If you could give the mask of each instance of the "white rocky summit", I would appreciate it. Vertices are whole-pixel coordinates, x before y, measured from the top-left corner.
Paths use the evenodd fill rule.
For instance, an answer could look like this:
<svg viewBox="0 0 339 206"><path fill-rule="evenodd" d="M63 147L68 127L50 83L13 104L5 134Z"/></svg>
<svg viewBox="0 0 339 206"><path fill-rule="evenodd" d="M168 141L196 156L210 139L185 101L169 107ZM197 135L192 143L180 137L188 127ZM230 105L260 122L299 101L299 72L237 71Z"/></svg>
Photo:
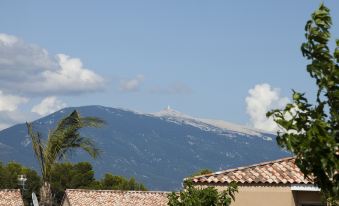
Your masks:
<svg viewBox="0 0 339 206"><path fill-rule="evenodd" d="M169 106L166 107L166 108L158 112L150 114L157 117L163 118L171 122L174 122L178 124L185 124L200 128L201 129L207 131L213 131L222 133L223 132L231 132L238 133L246 135L256 136L261 137L267 140L271 140L271 138L264 135L266 134L270 134L270 132L268 132L252 128L237 124L231 123L221 120L217 120L200 118L196 118L180 112L173 109Z"/></svg>

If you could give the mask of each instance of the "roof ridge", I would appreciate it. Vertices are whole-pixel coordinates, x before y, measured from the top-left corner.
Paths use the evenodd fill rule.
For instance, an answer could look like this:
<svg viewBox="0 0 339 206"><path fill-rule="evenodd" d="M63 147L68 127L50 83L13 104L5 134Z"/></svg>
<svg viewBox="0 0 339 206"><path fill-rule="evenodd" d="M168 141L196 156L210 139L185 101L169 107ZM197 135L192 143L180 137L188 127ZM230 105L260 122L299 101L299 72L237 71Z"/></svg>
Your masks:
<svg viewBox="0 0 339 206"><path fill-rule="evenodd" d="M120 190L101 190L79 189L66 189L66 191L62 202L64 203L66 202L70 205L82 205L81 203L85 201L87 205L105 205L109 204L113 205L136 206L146 205L151 206L167 206L168 200L168 196L169 192L155 191L142 191Z"/></svg>
<svg viewBox="0 0 339 206"><path fill-rule="evenodd" d="M225 183L227 184L232 182L243 183L252 183L256 184L260 183L267 184L314 184L313 180L307 177L302 173L298 167L295 162L296 157L292 156L293 157L287 157L271 161L262 162L258 164L254 164L247 166L240 167L198 176L192 177L192 181L195 183ZM187 180L188 178L183 179Z"/></svg>
<svg viewBox="0 0 339 206"><path fill-rule="evenodd" d="M199 178L204 177L209 177L215 175L217 175L234 171L239 170L241 170L255 167L269 164L273 164L278 162L287 161L285 160L295 159L295 156L291 156L293 157L286 157L274 160L263 162L253 164L249 165L243 166L238 167L225 170L223 170L207 174L195 176L187 178L184 178L184 180L191 179Z"/></svg>
<svg viewBox="0 0 339 206"><path fill-rule="evenodd" d="M0 192L20 192L20 189L0 189Z"/></svg>
<svg viewBox="0 0 339 206"><path fill-rule="evenodd" d="M172 193L169 191L147 191L131 190L103 190L87 189L66 189L66 192L69 191L87 192L102 192L119 193L156 193L160 194L165 193Z"/></svg>

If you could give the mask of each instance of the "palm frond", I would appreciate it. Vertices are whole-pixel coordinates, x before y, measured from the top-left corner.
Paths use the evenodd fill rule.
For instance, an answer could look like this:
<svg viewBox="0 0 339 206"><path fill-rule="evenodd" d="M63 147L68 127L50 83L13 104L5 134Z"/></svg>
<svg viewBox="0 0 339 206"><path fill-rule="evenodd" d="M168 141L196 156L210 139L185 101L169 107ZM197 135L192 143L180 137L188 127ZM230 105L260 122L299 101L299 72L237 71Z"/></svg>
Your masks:
<svg viewBox="0 0 339 206"><path fill-rule="evenodd" d="M48 141L46 145L45 153L46 161L50 165L57 161L65 158L67 154L71 153L74 149L81 149L85 150L88 154L94 158L98 157L100 152L96 147L93 141L89 138L80 136L80 129L87 127L100 127L105 123L102 120L94 117L80 117L80 115L77 111L73 111L70 115L66 117L59 121L55 129L51 131L48 137ZM48 174L51 168L47 167L46 169Z"/></svg>
<svg viewBox="0 0 339 206"><path fill-rule="evenodd" d="M38 132L34 132L33 129L32 123L25 122L28 130L28 133L32 141L32 145L34 153L39 164L40 169L43 176L45 176L45 163L44 146L41 136L42 135Z"/></svg>
<svg viewBox="0 0 339 206"><path fill-rule="evenodd" d="M79 114L75 109L70 115L66 117L59 121L55 130L62 130L67 127L72 125L76 125L80 124L80 116Z"/></svg>
<svg viewBox="0 0 339 206"><path fill-rule="evenodd" d="M101 150L100 149L96 147L96 145L92 139L85 137L81 137L79 136L78 138L73 140L73 141L66 143L65 143L64 147L60 150L58 155L58 159L62 159L66 158L68 154L72 153L75 150L80 148L87 152L91 157L96 158L100 156L101 152Z"/></svg>

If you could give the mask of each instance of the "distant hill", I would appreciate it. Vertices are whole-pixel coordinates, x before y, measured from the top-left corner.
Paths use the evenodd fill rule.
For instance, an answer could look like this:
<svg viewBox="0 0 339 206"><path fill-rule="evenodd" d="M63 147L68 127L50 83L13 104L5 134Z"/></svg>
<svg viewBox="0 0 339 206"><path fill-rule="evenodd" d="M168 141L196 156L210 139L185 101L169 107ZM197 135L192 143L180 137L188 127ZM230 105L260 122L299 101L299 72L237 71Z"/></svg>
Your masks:
<svg viewBox="0 0 339 206"><path fill-rule="evenodd" d="M97 160L92 160L85 154L81 152L69 158L73 161L90 161L99 177L107 172L129 177L134 176L137 180L143 182L150 190L172 190L180 188L182 179L203 168L208 168L212 170L219 170L290 156L288 152L281 150L276 144L275 135L269 133L222 121L194 118L168 108L160 112L152 114L143 114L121 109L98 106L86 106L74 108L66 108L33 122L35 129L47 134L49 129L53 128L58 120L77 109L82 116L96 116L106 121L106 126L99 129L83 129L82 134L92 137L102 150L101 158ZM4 130L0 131L0 160L5 162L14 160L31 167L37 167L32 151L30 140L28 136L25 124L19 124Z"/></svg>

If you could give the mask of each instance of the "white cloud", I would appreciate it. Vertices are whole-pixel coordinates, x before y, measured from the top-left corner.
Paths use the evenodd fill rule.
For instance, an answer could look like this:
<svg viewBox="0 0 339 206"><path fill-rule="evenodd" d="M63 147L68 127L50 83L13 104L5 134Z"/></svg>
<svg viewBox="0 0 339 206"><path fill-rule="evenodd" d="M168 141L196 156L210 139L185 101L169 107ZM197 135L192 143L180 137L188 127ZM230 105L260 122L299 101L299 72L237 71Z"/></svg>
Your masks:
<svg viewBox="0 0 339 206"><path fill-rule="evenodd" d="M31 113L24 112L20 111L17 109L18 110L10 111L0 111L0 130L7 128L15 124L20 123L27 122L25 121L30 121L36 117Z"/></svg>
<svg viewBox="0 0 339 206"><path fill-rule="evenodd" d="M129 92L134 92L139 90L140 86L144 80L144 76L142 75L138 75L134 78L126 80L122 80L120 83L119 88L120 91Z"/></svg>
<svg viewBox="0 0 339 206"><path fill-rule="evenodd" d="M279 109L284 107L290 100L286 97L282 97L278 88L272 88L269 84L263 83L265 84L258 84L253 88L249 90L249 96L246 97L247 111L250 117L251 126L255 128L264 130L269 131L276 131L279 129L277 125L272 118L267 118L266 113L272 109Z"/></svg>
<svg viewBox="0 0 339 206"><path fill-rule="evenodd" d="M20 96L7 94L0 90L0 130L4 129L11 126L16 123L24 121L27 121L28 119L24 120L25 116L27 116L27 118L31 118L30 117L29 115L24 115L22 112L18 111L19 106L28 102L29 100L28 98Z"/></svg>
<svg viewBox="0 0 339 206"><path fill-rule="evenodd" d="M104 79L94 72L84 67L80 59L70 57L64 54L50 55L47 50L39 46L24 41L16 36L0 33L0 129L6 128L15 124L30 121L34 118L38 117L37 113L41 115L47 114L65 106L63 102L57 99L54 95L65 95L78 94L97 91L102 89L104 85ZM32 98L37 97L45 97L50 95L32 109L32 112L28 112L25 108L20 106L28 102L28 97ZM25 94L25 97L18 95Z"/></svg>
<svg viewBox="0 0 339 206"><path fill-rule="evenodd" d="M9 46L13 45L14 43L18 42L18 39L14 36L9 35L1 33L0 34L0 41L1 43L6 45Z"/></svg>
<svg viewBox="0 0 339 206"><path fill-rule="evenodd" d="M150 90L151 93L158 94L172 95L179 94L188 94L192 93L192 89L188 86L185 84L181 82L176 82L172 84L171 84L166 87L155 87Z"/></svg>
<svg viewBox="0 0 339 206"><path fill-rule="evenodd" d="M32 112L36 113L42 116L45 115L52 113L65 107L66 107L66 104L60 100L58 99L54 96L49 96L51 97L47 97L44 99L38 104L33 107L31 111Z"/></svg>
<svg viewBox="0 0 339 206"><path fill-rule="evenodd" d="M96 91L103 88L104 81L102 77L90 70L83 67L81 60L76 58L72 58L64 54L59 54L55 56L50 56L46 50L36 45L27 43L17 37L0 33L0 88L7 93L22 93L39 95L72 94L84 93Z"/></svg>
<svg viewBox="0 0 339 206"><path fill-rule="evenodd" d="M15 111L19 105L27 102L28 100L27 98L19 96L11 95L4 94L0 89L0 111L7 111L12 112L10 111Z"/></svg>

